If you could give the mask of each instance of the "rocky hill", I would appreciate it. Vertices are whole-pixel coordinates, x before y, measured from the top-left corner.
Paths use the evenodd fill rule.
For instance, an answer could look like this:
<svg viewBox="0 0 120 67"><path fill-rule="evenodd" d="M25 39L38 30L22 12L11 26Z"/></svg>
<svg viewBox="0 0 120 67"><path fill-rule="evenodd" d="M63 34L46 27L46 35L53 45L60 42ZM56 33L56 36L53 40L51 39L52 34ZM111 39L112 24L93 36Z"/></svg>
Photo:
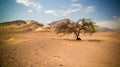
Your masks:
<svg viewBox="0 0 120 67"><path fill-rule="evenodd" d="M45 25L41 23L37 22L39 21L31 20L25 20L27 21L22 20L18 20L5 22L0 23L0 35L4 34L15 33L26 32L35 31L35 32L42 31L51 31L55 30L56 26L58 26L62 24L74 23L76 21L70 20L72 19L65 18L65 19L54 21L50 23ZM114 30L109 28L103 27L100 26L98 29L98 31L106 32L107 31L114 31Z"/></svg>
<svg viewBox="0 0 120 67"><path fill-rule="evenodd" d="M49 26L50 24L51 28L53 28L59 24L66 23L64 24L70 23L72 23L75 22L67 18L66 19L58 20L59 21L54 21L48 24Z"/></svg>
<svg viewBox="0 0 120 67"><path fill-rule="evenodd" d="M55 27L61 24L73 23L76 22L69 19L61 19L63 20L54 21L48 24L49 26L50 24L50 27L54 30ZM105 27L103 27L99 26L98 29L98 31L103 32L108 32L106 31L110 32L115 31L115 30Z"/></svg>
<svg viewBox="0 0 120 67"><path fill-rule="evenodd" d="M12 21L4 22L0 23L0 34L4 34L15 33L25 32L32 31L40 27L41 27L45 26L43 24L33 20L26 20L28 21L20 20L14 20L16 21Z"/></svg>

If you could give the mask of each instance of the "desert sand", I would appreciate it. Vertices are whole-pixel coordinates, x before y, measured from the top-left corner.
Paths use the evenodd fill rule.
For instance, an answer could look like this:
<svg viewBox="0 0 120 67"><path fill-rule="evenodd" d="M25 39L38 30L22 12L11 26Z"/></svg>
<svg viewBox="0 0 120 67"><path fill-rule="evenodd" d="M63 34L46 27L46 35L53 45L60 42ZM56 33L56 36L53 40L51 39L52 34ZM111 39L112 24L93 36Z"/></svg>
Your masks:
<svg viewBox="0 0 120 67"><path fill-rule="evenodd" d="M119 32L100 32L96 33L93 35L92 36L86 35L81 34L82 41L76 41L72 35L68 35L64 36L58 35L52 32L30 32L28 33L12 34L1 36L0 37L0 67L120 67L120 37Z"/></svg>

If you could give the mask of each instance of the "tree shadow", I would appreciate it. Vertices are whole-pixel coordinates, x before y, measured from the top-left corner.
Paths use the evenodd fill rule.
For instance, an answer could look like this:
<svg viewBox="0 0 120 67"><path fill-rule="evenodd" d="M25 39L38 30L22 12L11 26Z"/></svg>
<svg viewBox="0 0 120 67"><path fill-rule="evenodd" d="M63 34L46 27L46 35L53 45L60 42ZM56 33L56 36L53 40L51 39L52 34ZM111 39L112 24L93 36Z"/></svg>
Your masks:
<svg viewBox="0 0 120 67"><path fill-rule="evenodd" d="M70 41L76 41L78 40L72 39L60 39L58 40Z"/></svg>
<svg viewBox="0 0 120 67"><path fill-rule="evenodd" d="M103 40L95 39L86 40L89 42L94 42L98 43L103 42Z"/></svg>
<svg viewBox="0 0 120 67"><path fill-rule="evenodd" d="M85 39L80 40L72 39L56 39L59 40L69 41L78 42L94 42L98 43L105 42L103 40L97 39L89 39L83 40Z"/></svg>

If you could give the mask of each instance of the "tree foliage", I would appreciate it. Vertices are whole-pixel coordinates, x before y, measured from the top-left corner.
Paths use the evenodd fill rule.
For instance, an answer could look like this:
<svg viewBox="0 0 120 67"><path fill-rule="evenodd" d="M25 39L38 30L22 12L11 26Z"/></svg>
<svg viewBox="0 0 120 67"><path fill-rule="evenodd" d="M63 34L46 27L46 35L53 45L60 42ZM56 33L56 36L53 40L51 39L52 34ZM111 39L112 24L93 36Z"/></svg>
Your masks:
<svg viewBox="0 0 120 67"><path fill-rule="evenodd" d="M80 35L80 33L84 32L85 33L92 34L96 32L97 32L97 27L98 27L95 22L94 22L89 18L83 18L81 19L80 19L76 22L74 22L70 23L72 22L66 23L63 22L56 25L58 26L54 27L56 28L56 32L58 33L62 33L69 34L74 33L76 36L76 40L81 40Z"/></svg>

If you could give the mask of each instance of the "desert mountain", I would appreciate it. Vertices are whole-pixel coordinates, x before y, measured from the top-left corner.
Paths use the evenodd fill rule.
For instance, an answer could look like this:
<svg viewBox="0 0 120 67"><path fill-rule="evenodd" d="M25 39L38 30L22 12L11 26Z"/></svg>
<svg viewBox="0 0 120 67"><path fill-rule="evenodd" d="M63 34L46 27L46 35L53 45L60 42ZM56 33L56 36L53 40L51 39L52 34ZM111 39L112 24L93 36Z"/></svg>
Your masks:
<svg viewBox="0 0 120 67"><path fill-rule="evenodd" d="M57 26L59 24L66 23L64 24L70 23L72 23L75 22L67 18L66 19L58 20L59 21L54 21L48 24L49 26L50 24L51 28L53 28Z"/></svg>
<svg viewBox="0 0 120 67"><path fill-rule="evenodd" d="M16 21L12 21L4 22L0 23L0 26L13 26L14 25L19 26L27 24L34 24L39 26L43 26L44 25L36 21L32 20L25 20L27 21L21 20L14 20Z"/></svg>
<svg viewBox="0 0 120 67"><path fill-rule="evenodd" d="M56 26L64 23L65 24L69 23L73 23L76 22L69 19L61 19L63 20L54 21L48 24L52 27L50 28L53 28L53 30ZM109 31L115 31L115 30L105 27L100 27L102 26L98 27L98 31L104 32Z"/></svg>
<svg viewBox="0 0 120 67"><path fill-rule="evenodd" d="M4 22L0 23L0 34L12 33L23 32L32 31L40 27L45 26L43 24L33 20L26 20L28 21L20 20L14 20L16 21L12 21Z"/></svg>
<svg viewBox="0 0 120 67"><path fill-rule="evenodd" d="M106 31L110 32L115 31L115 30L105 27L98 27L98 31L104 32L108 32Z"/></svg>
<svg viewBox="0 0 120 67"><path fill-rule="evenodd" d="M18 26L24 24L25 24L27 23L23 20L16 20L14 21L9 21L0 23L0 26L7 26L18 25Z"/></svg>
<svg viewBox="0 0 120 67"><path fill-rule="evenodd" d="M0 34L4 34L15 33L25 32L36 31L36 32L41 31L50 31L55 30L55 27L61 25L59 24L63 24L74 23L76 21L71 20L67 18L65 19L54 21L48 24L44 25L43 24L38 22L39 21L31 20L25 20L27 21L22 20L18 20L5 22L0 23ZM113 31L115 30L105 27L99 27L98 30L99 31L105 32L106 31Z"/></svg>

